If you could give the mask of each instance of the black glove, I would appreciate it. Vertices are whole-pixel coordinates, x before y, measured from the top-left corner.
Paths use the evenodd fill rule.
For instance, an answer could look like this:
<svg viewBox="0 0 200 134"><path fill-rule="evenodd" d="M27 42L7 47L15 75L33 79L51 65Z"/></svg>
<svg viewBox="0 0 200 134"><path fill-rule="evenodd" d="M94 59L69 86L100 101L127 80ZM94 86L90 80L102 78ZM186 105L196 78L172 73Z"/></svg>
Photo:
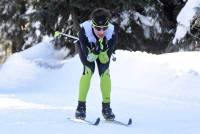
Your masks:
<svg viewBox="0 0 200 134"><path fill-rule="evenodd" d="M89 49L90 53L95 53L93 54L98 55L100 52L100 48L99 44L91 43L90 44L89 48L90 50Z"/></svg>

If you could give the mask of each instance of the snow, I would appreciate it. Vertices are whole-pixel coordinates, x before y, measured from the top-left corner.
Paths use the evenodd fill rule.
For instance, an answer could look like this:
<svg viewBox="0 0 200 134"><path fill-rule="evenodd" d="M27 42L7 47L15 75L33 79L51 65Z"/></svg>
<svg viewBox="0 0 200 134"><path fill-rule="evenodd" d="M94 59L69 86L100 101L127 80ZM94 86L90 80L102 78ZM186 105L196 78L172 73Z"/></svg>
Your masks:
<svg viewBox="0 0 200 134"><path fill-rule="evenodd" d="M126 33L131 33L132 31L131 26L129 26L130 20L132 16L133 18L138 25L141 25L144 31L144 35L147 39L150 38L150 27L154 27L157 32L160 33L162 32L159 22L157 21L157 17L153 18L149 16L145 16L139 13L140 12L131 11L133 12L129 11L125 10L127 11L123 11L120 15L121 21L120 26L124 31L125 29ZM154 10L150 8L146 8L147 12L149 11L147 10Z"/></svg>
<svg viewBox="0 0 200 134"><path fill-rule="evenodd" d="M121 16L121 20L120 27L124 30L125 30L127 26L128 26L130 22L129 23L130 19L130 12L128 11L124 11L124 13L123 11L121 15L120 18ZM130 32L130 30L127 31Z"/></svg>
<svg viewBox="0 0 200 134"><path fill-rule="evenodd" d="M112 79L112 101L111 106L118 120L125 122L131 117L134 120L132 126L128 127L121 126L100 122L99 126L92 126L70 122L66 117L73 117L76 108L77 102L79 80L82 72L82 65L77 54L75 57L63 60L68 50L54 50L51 43L47 39L37 45L22 52L13 54L0 68L0 129L2 134L23 134L27 133L32 134L41 134L45 133L52 134L64 134L72 132L76 134L83 133L93 133L100 134L104 133L117 134L180 134L197 134L200 130L199 121L200 123L200 90L200 65L199 60L200 56L200 52L182 52L157 55L141 52L116 51L117 62L111 62L110 67L110 71ZM100 116L103 121L101 113L101 101L102 101L100 89L98 72L96 71L92 78L91 86L87 100L87 119L92 120Z"/></svg>
<svg viewBox="0 0 200 134"><path fill-rule="evenodd" d="M35 12L36 12L36 11L32 5L29 6L29 8L28 6L25 14L28 14L26 15L31 14Z"/></svg>
<svg viewBox="0 0 200 134"><path fill-rule="evenodd" d="M157 17L153 18L150 16L146 16L139 14L141 13L135 12L134 13L134 19L138 25L142 25L144 32L144 34L147 39L150 38L150 27L154 27L157 32L160 33L162 32L159 22L158 20L157 22ZM148 10L153 10L153 8L149 7L151 8L148 8L144 9L147 10L148 13Z"/></svg>
<svg viewBox="0 0 200 134"><path fill-rule="evenodd" d="M187 2L180 12L177 18L178 25L176 31L175 36L173 40L173 44L177 43L176 42L181 40L190 30L190 24L195 14L196 13L195 8L200 6L200 0L188 0Z"/></svg>
<svg viewBox="0 0 200 134"><path fill-rule="evenodd" d="M32 24L32 27L36 27L34 28L39 29L41 24L41 22L40 21L36 21L36 22Z"/></svg>

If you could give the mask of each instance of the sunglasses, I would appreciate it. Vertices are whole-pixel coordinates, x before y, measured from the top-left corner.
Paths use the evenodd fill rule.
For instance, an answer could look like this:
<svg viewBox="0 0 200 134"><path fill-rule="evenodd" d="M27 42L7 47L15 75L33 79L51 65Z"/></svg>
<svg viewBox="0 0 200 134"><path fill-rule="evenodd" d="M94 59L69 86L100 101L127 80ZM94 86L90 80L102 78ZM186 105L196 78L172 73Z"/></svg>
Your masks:
<svg viewBox="0 0 200 134"><path fill-rule="evenodd" d="M107 30L108 26L97 26L93 25L93 28L97 30L98 31L104 30L103 31Z"/></svg>

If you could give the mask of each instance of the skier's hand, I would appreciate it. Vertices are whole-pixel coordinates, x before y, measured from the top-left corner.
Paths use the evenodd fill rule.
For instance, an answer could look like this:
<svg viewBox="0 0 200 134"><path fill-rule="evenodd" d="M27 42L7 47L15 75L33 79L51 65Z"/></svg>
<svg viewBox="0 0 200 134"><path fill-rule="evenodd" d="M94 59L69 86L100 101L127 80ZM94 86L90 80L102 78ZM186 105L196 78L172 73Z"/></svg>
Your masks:
<svg viewBox="0 0 200 134"><path fill-rule="evenodd" d="M60 32L58 31L57 30L54 34L54 38L58 38L56 37L60 36Z"/></svg>
<svg viewBox="0 0 200 134"><path fill-rule="evenodd" d="M98 57L98 55L93 53L89 53L87 57L87 60L90 62L94 62Z"/></svg>
<svg viewBox="0 0 200 134"><path fill-rule="evenodd" d="M109 50L105 50L107 51L100 52L99 57L99 61L103 64L105 64L109 62L109 58L107 52Z"/></svg>
<svg viewBox="0 0 200 134"><path fill-rule="evenodd" d="M94 53L92 54L98 55L100 52L100 48L98 44L91 43L89 47L89 52Z"/></svg>

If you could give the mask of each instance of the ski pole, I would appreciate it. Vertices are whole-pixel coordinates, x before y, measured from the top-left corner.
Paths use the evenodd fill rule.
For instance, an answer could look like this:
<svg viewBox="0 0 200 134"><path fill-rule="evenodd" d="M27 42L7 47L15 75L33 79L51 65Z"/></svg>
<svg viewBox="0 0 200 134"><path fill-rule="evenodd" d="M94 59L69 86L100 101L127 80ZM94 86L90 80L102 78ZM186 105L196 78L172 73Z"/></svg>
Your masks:
<svg viewBox="0 0 200 134"><path fill-rule="evenodd" d="M76 40L79 40L79 38L71 35L69 34L67 34L57 31L54 33L54 37L56 37L60 35L62 35Z"/></svg>
<svg viewBox="0 0 200 134"><path fill-rule="evenodd" d="M116 57L112 54L112 60L115 62L116 61Z"/></svg>
<svg viewBox="0 0 200 134"><path fill-rule="evenodd" d="M59 36L60 35L64 35L62 36L68 37L76 40L73 42L75 43L80 39L78 37L70 35L71 34L67 34L57 31L54 33L54 36L55 38Z"/></svg>

